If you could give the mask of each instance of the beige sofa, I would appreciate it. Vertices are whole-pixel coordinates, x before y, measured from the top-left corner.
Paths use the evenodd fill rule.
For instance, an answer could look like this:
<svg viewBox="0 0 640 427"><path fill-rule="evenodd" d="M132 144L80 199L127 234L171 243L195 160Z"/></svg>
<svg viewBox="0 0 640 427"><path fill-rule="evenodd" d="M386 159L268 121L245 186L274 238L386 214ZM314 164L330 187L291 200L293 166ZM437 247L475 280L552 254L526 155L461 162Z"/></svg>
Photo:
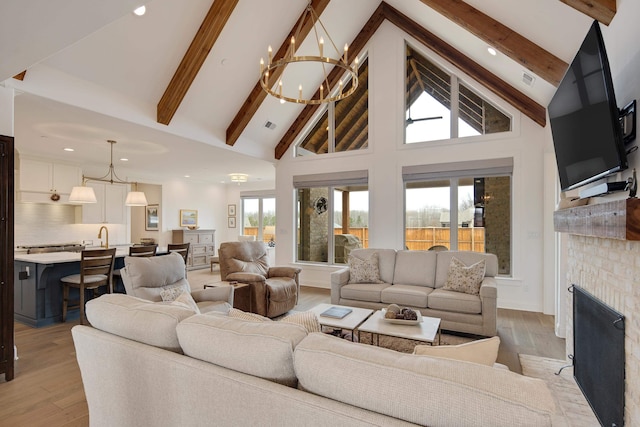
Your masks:
<svg viewBox="0 0 640 427"><path fill-rule="evenodd" d="M93 327L78 325L72 331L88 405L91 426L328 426L397 426L408 425L451 426L533 426L564 425L545 382L505 370L468 362L406 354L345 340L322 333L308 333L300 325L281 322L249 322L220 313L196 314L183 306L165 303L154 303L122 294L109 294L87 303L87 316Z"/></svg>
<svg viewBox="0 0 640 427"><path fill-rule="evenodd" d="M393 303L418 309L425 316L442 318L441 329L488 336L496 336L497 298L497 288L495 279L498 269L497 256L490 254L461 251L417 251L367 248L351 250L350 255L363 260L370 258L373 253L377 254L381 283L350 283L350 268L346 267L331 274L331 303L365 308L380 309ZM485 259L486 270L478 295L441 289L447 280L450 263L454 257L468 266Z"/></svg>

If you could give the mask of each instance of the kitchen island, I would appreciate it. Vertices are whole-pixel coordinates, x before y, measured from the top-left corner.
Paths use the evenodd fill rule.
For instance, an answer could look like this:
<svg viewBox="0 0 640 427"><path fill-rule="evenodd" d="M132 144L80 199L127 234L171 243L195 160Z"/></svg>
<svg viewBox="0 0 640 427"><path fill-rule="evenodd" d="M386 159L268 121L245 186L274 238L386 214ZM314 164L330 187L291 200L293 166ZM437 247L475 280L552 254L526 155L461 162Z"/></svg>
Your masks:
<svg viewBox="0 0 640 427"><path fill-rule="evenodd" d="M63 298L60 278L72 274L80 273L81 252L55 252L35 254L29 254L16 252L14 256L14 319L20 322L33 327L40 327L62 321L62 308ZM128 245L116 249L115 269L124 267L124 256L128 255ZM79 318L79 309L68 311L68 319L73 320ZM77 290L71 289L70 299L77 299ZM125 292L120 284L116 291ZM116 287L116 280L113 285Z"/></svg>

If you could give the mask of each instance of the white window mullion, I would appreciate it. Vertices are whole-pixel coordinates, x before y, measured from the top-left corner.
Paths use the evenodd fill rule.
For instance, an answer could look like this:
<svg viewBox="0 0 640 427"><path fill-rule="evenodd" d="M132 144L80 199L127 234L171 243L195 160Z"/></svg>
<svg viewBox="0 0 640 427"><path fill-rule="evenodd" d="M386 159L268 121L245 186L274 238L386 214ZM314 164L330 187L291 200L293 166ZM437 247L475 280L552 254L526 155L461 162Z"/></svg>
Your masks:
<svg viewBox="0 0 640 427"><path fill-rule="evenodd" d="M335 103L331 102L328 106L328 153L335 153Z"/></svg>
<svg viewBox="0 0 640 427"><path fill-rule="evenodd" d="M263 210L263 202L262 198L258 198L258 233L257 240L259 241L263 241Z"/></svg>
<svg viewBox="0 0 640 427"><path fill-rule="evenodd" d="M451 250L458 250L458 180L459 179L455 178L450 180L450 246Z"/></svg>
<svg viewBox="0 0 640 427"><path fill-rule="evenodd" d="M327 227L328 225L327 244L328 245L327 252L327 262L331 265L335 263L335 257L334 230L333 228L335 223L334 216L334 197L335 193L334 191L334 187L328 187L328 202L327 211L329 215L328 222Z"/></svg>
<svg viewBox="0 0 640 427"><path fill-rule="evenodd" d="M458 79L456 75L451 75L451 124L451 138L457 138L459 133L458 125L459 111L459 94Z"/></svg>

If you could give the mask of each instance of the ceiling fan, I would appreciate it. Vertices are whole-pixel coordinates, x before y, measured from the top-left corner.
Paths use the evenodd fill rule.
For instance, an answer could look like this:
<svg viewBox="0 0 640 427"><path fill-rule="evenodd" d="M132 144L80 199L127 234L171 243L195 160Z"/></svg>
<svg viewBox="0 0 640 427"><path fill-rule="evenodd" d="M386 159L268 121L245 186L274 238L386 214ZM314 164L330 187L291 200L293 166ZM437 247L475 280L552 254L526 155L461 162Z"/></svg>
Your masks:
<svg viewBox="0 0 640 427"><path fill-rule="evenodd" d="M408 112L408 117L406 120L406 126L410 125L416 122L430 120L442 119L444 117L442 116L436 116L419 118L413 119L411 116L410 106Z"/></svg>

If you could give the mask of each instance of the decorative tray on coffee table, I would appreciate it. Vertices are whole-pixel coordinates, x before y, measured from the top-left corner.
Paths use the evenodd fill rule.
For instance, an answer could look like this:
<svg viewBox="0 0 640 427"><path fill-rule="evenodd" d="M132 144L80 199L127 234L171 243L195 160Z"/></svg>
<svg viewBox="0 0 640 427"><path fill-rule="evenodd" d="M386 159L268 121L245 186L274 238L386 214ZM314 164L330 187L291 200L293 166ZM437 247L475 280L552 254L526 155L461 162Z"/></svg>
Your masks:
<svg viewBox="0 0 640 427"><path fill-rule="evenodd" d="M384 308L380 311L382 311L382 320L388 323L406 325L416 325L422 322L422 316L420 312L421 311L415 310L415 311L417 315L417 319L416 320L394 319L389 319L385 317L386 311L388 311Z"/></svg>

